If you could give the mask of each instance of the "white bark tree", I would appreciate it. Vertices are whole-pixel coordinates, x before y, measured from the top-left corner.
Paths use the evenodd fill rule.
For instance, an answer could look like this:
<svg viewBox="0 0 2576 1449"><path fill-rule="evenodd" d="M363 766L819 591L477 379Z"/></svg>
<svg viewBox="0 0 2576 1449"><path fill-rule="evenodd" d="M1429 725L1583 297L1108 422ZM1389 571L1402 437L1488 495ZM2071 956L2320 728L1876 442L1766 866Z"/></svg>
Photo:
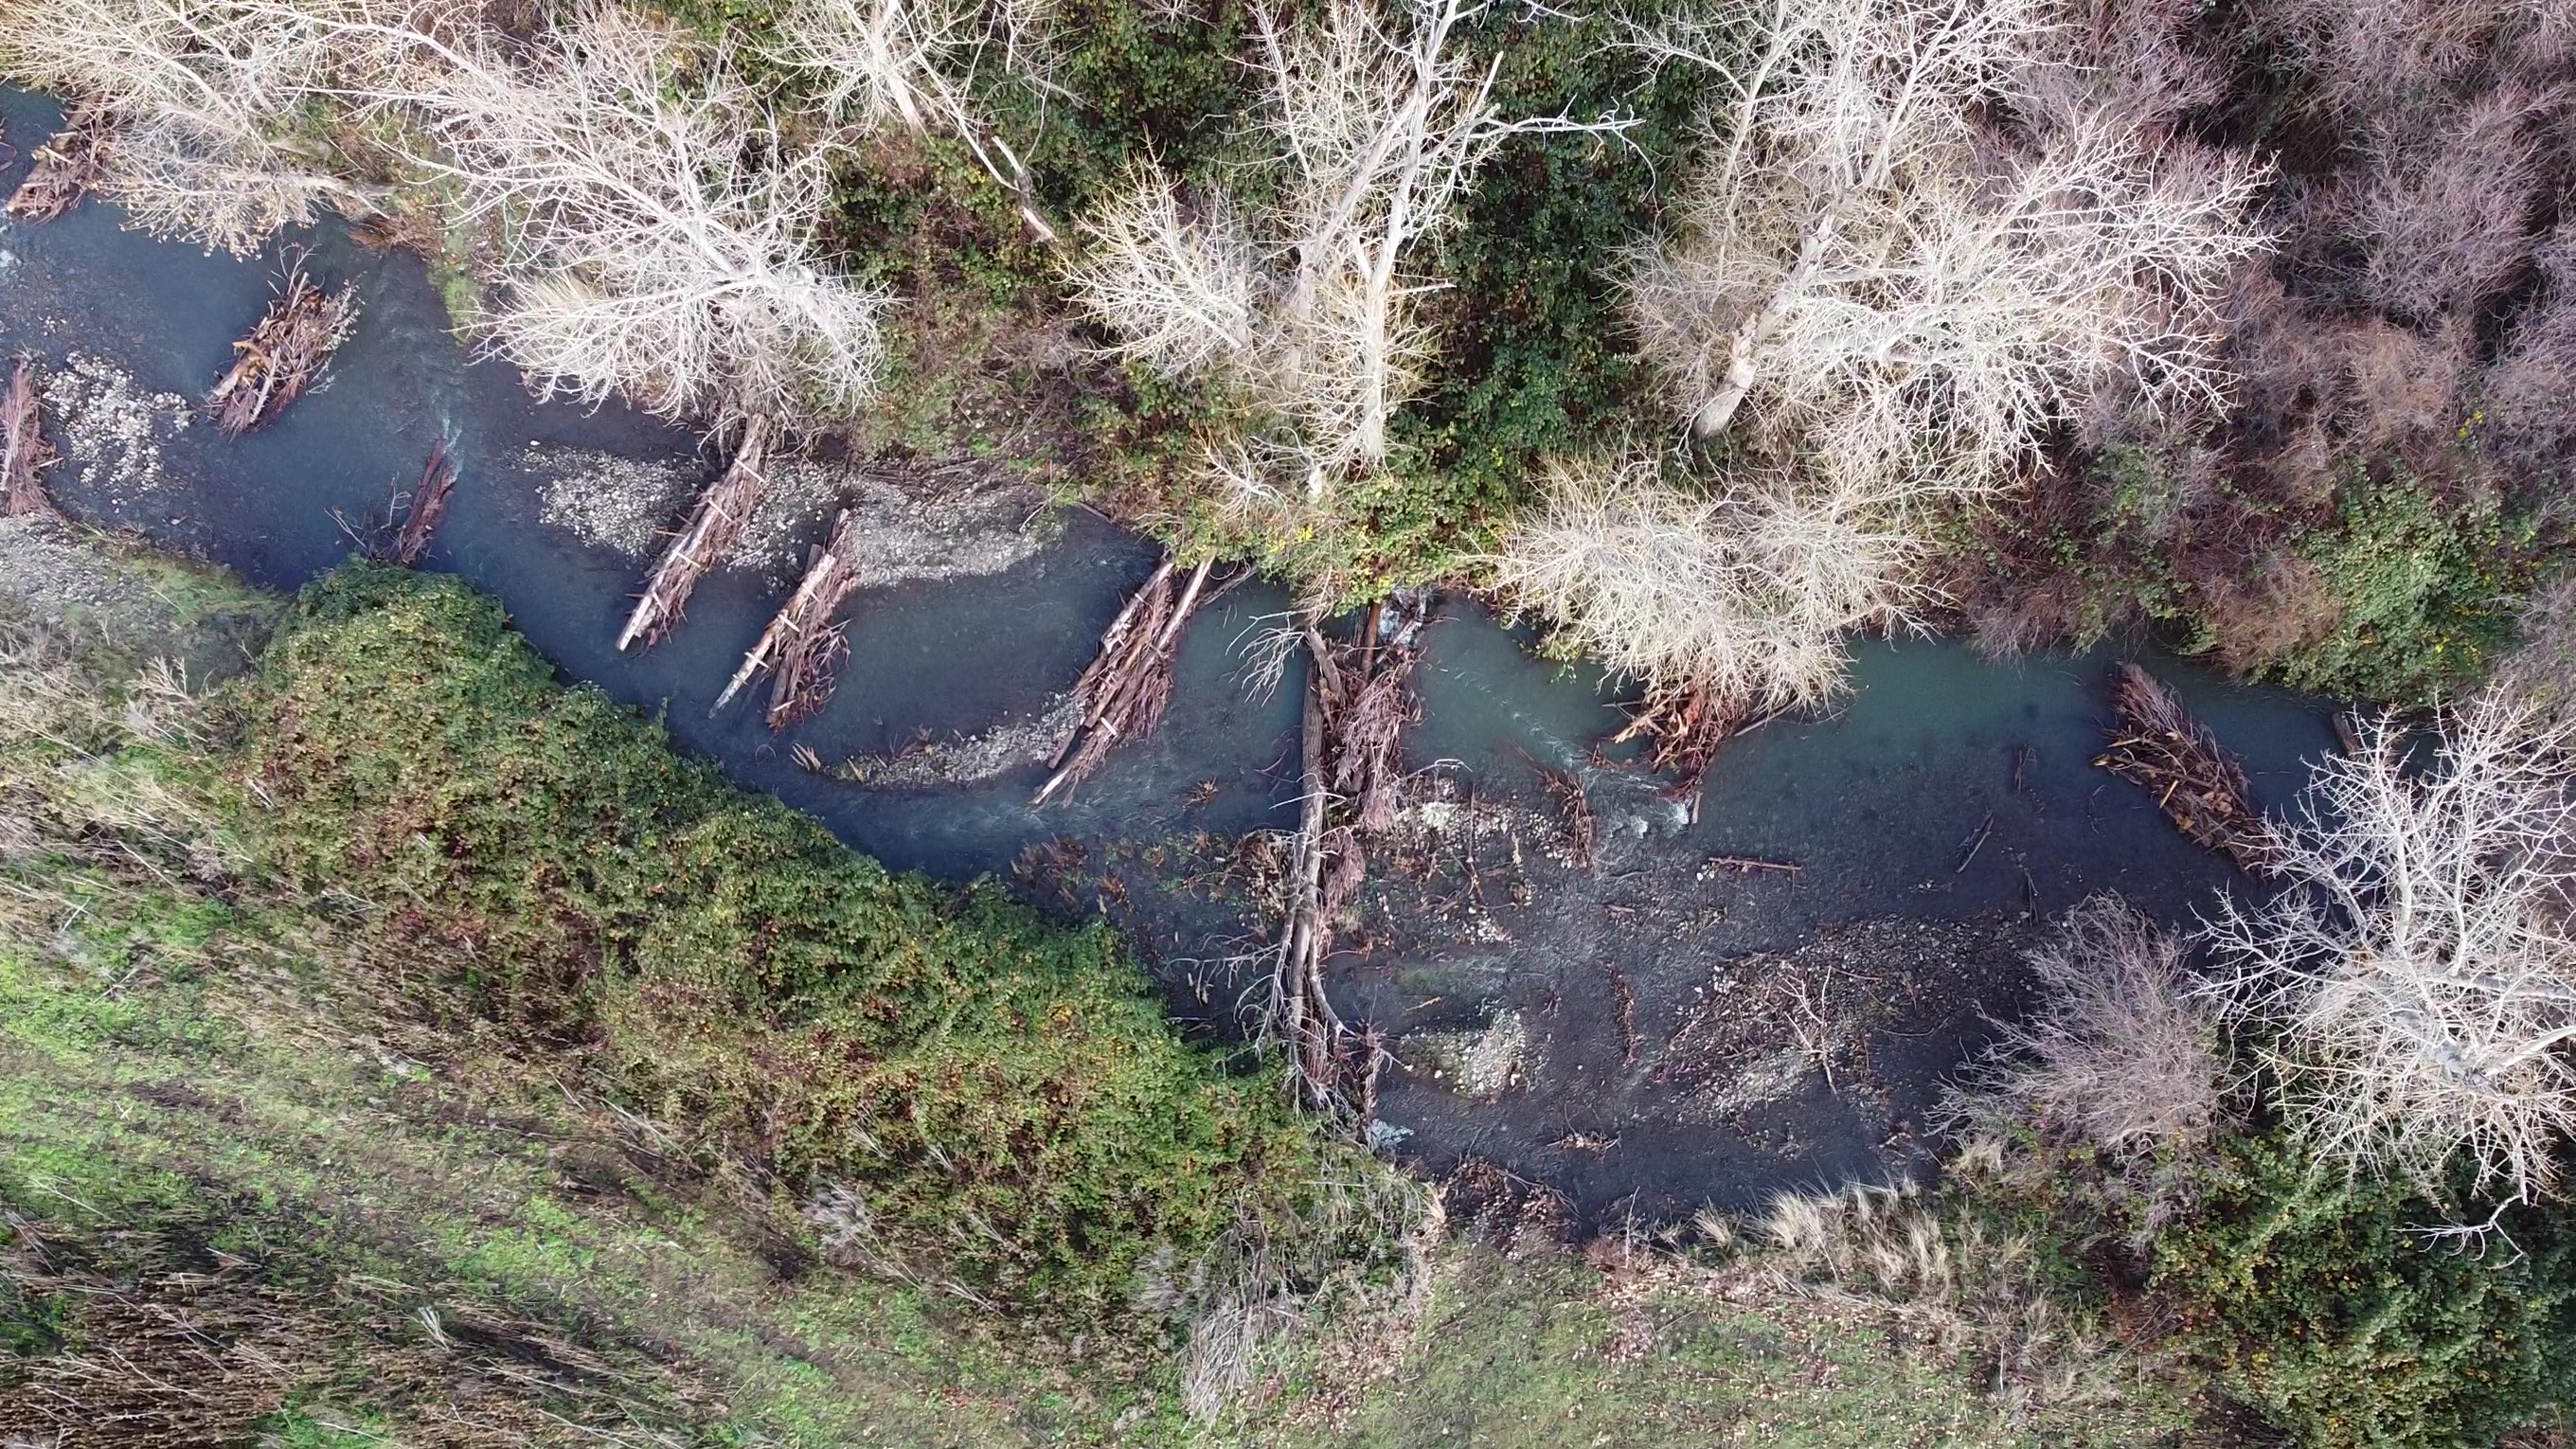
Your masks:
<svg viewBox="0 0 2576 1449"><path fill-rule="evenodd" d="M1221 198L1210 198L1192 216L1167 180L1149 174L1087 227L1090 257L1073 272L1077 297L1121 338L1120 351L1178 374L1219 368L1285 421L1296 435L1280 454L1294 461L1309 499L1322 499L1333 476L1383 463L1392 412L1415 390L1429 339L1413 302L1442 285L1421 256L1422 244L1456 222L1456 208L1480 167L1509 135L1536 130L1617 130L1620 123L1498 117L1489 101L1496 65L1477 65L1463 53L1458 30L1483 12L1482 0L1410 0L1400 21L1382 16L1365 0L1331 0L1319 13L1288 29L1266 10L1255 14L1265 106L1259 120L1279 182L1277 203L1242 218Z"/></svg>
<svg viewBox="0 0 2576 1449"><path fill-rule="evenodd" d="M2279 829L2282 895L2251 906L2228 901L2210 929L2223 969L2210 990L2237 1019L2278 1032L2267 1056L2283 1080L2285 1109L2323 1157L2354 1170L2393 1169L2431 1186L2457 1159L2472 1162L2479 1188L2526 1201L2555 1184L2561 1150L2576 1125L2576 723L2546 718L2535 701L2491 690L2451 714L2428 759L2390 719L2363 727L2358 751L2321 760L2303 821Z"/></svg>
<svg viewBox="0 0 2576 1449"><path fill-rule="evenodd" d="M1040 92L1056 90L1046 77L1053 19L1047 0L801 0L780 15L777 59L818 79L825 113L869 132L899 125L917 135L946 134L965 142L987 174L1019 201L1023 218L1041 238L1052 241L1056 233L1037 210L1026 165L979 108L975 96L978 72L996 71Z"/></svg>
<svg viewBox="0 0 2576 1449"><path fill-rule="evenodd" d="M1493 564L1498 586L1514 605L1552 618L1568 640L1613 670L1708 689L1740 715L1823 705L1842 689L1850 633L1905 627L1925 594L1911 580L1923 546L1910 535L1880 525L1868 500L1777 478L1712 494L1691 494L1661 482L1651 459L1620 465L1561 461L1550 470L1543 504L1516 524Z"/></svg>
<svg viewBox="0 0 2576 1449"><path fill-rule="evenodd" d="M1657 60L1707 65L1727 93L1713 121L1713 158L1690 195L1680 235L1642 260L1633 279L1633 319L1702 436L1740 427L1775 457L1813 453L1820 471L1880 478L1891 495L1999 488L2036 455L2046 431L2113 373L2128 373L2151 402L2217 398L2223 387L2209 297L2230 270L2264 241L2244 217L2259 176L2249 165L2219 162L2107 112L2033 94L2025 82L2058 62L2045 0L1726 0L1636 41ZM1749 32L1761 37L1746 60L1719 48ZM2015 140L2006 132L2045 113L2045 123Z"/></svg>
<svg viewBox="0 0 2576 1449"><path fill-rule="evenodd" d="M310 0L254 7L218 0L0 0L0 72L21 83L102 105L113 127L100 192L126 210L133 225L239 255L250 255L276 229L311 223L319 206L364 210L362 190L327 173L322 146L307 125L313 102L345 58L342 42L350 22L373 22L400 8L357 0Z"/></svg>
<svg viewBox="0 0 2576 1449"><path fill-rule="evenodd" d="M825 270L815 252L831 196L829 158L820 148L791 143L721 50L701 48L664 25L600 3L578 13L534 45L513 50L484 35L452 46L426 42L414 75L377 99L401 104L419 119L442 153L426 163L452 181L461 198L452 222L488 227L502 238L499 304L486 320L495 352L523 368L538 385L596 403L618 391L662 414L707 419L723 429L751 414L802 427L849 414L873 396L883 352L879 321L886 295Z"/></svg>

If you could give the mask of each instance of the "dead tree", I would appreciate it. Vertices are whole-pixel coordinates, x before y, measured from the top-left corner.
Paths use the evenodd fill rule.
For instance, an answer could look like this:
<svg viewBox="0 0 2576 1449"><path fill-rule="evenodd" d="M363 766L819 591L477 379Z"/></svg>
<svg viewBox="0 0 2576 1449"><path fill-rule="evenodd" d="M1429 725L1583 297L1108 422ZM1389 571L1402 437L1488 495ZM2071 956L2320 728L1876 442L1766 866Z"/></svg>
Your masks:
<svg viewBox="0 0 2576 1449"><path fill-rule="evenodd" d="M2250 803L2249 787L2241 766L2201 721L2192 716L2168 687L2132 663L2122 662L2113 669L2113 702L2120 722L2107 751L2094 763L2155 793L2160 807L2195 844L2223 853L2249 872L2263 872L2273 863L2275 842L2271 831Z"/></svg>
<svg viewBox="0 0 2576 1449"><path fill-rule="evenodd" d="M734 455L723 476L700 495L685 526L662 555L617 642L622 651L641 639L647 647L659 642L681 621L687 600L702 577L725 560L768 490L767 451L774 428L763 415L747 419Z"/></svg>
<svg viewBox="0 0 2576 1449"><path fill-rule="evenodd" d="M846 509L839 514L826 544L811 553L803 582L761 635L713 707L720 711L764 668L774 671L771 703L765 720L772 730L781 730L816 713L829 698L839 663L847 657L847 642L835 616L859 585L856 552L856 514Z"/></svg>
<svg viewBox="0 0 2576 1449"><path fill-rule="evenodd" d="M1311 617L1301 628L1310 666L1300 733L1300 821L1289 841L1285 915L1274 968L1268 1029L1287 1046L1293 1083L1308 1107L1338 1115L1374 1098L1376 1035L1345 1023L1330 1002L1325 980L1337 919L1366 881L1366 840L1391 825L1400 806L1402 733L1419 714L1412 687L1423 615L1417 608L1383 603L1370 608L1357 641L1330 643Z"/></svg>
<svg viewBox="0 0 2576 1449"><path fill-rule="evenodd" d="M1435 341L1419 300L1438 286L1430 244L1455 223L1477 171L1511 135L1547 131L1616 134L1628 121L1500 116L1491 99L1500 61L1480 60L1464 35L1485 12L1484 0L1334 0L1302 11L1291 26L1262 6L1251 11L1260 50L1251 65L1266 95L1255 135L1275 181L1268 205L1243 215L1220 194L1183 200L1172 180L1147 167L1088 225L1090 260L1074 272L1078 299L1120 338L1119 352L1175 375L1218 368L1298 435L1283 447L1213 456L1214 472L1230 476L1229 456L1310 501L1322 499L1335 476L1382 467L1392 412L1418 390ZM1267 497L1281 490L1252 476L1237 481Z"/></svg>
<svg viewBox="0 0 2576 1449"><path fill-rule="evenodd" d="M10 218L35 222L53 222L76 208L106 174L112 122L107 109L92 102L76 106L67 117L65 127L35 149L33 166L6 204L5 211Z"/></svg>
<svg viewBox="0 0 2576 1449"><path fill-rule="evenodd" d="M457 470L448 455L444 439L434 447L418 484L404 502L402 519L389 552L390 561L405 568L416 568L424 557L446 513L457 478Z"/></svg>
<svg viewBox="0 0 2576 1449"><path fill-rule="evenodd" d="M2207 988L2236 1020L2261 1025L2259 1052L2280 1075L2283 1115L2325 1162L2342 1171L2394 1171L2434 1192L2465 1159L2479 1189L2503 1200L2530 1200L2556 1188L2576 1126L2576 789L2576 726L2545 716L2534 702L2490 689L2446 714L2431 751L2405 723L2385 717L2362 723L2358 751L2318 759L2303 815L2277 827L2273 874L2290 888L2256 902L2223 896L2213 925L2217 971Z"/></svg>
<svg viewBox="0 0 2576 1449"><path fill-rule="evenodd" d="M53 450L42 434L39 395L34 385L32 363L24 357L18 360L5 393L0 393L0 512L8 516L57 516L41 485L40 474L53 460Z"/></svg>
<svg viewBox="0 0 2576 1449"><path fill-rule="evenodd" d="M301 255L291 256L266 312L247 337L233 344L234 362L212 389L206 403L220 432L237 437L270 424L310 387L351 331L358 304L348 288L326 294L309 281Z"/></svg>
<svg viewBox="0 0 2576 1449"><path fill-rule="evenodd" d="M1188 622L1200 604L1213 561L1202 561L1176 593L1174 587L1175 563L1168 555L1143 586L1134 592L1103 634L1099 655L1074 684L1073 693L1082 710L1080 729L1056 756L1053 771L1031 803L1042 806L1060 790L1076 785L1096 771L1120 742L1148 738L1158 726L1172 694L1177 647Z"/></svg>

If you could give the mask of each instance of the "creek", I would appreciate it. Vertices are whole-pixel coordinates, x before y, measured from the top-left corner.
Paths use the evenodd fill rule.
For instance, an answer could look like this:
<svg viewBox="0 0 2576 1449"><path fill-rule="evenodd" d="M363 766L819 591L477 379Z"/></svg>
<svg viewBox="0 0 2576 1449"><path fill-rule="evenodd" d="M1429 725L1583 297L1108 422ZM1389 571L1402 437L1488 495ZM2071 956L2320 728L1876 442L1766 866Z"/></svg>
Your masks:
<svg viewBox="0 0 2576 1449"><path fill-rule="evenodd" d="M1597 672L1536 659L1527 636L1454 599L1429 632L1408 762L1438 778L1443 799L1372 860L1378 880L1334 974L1345 1014L1384 1025L1395 1057L1380 1100L1385 1142L1437 1171L1480 1158L1586 1225L1753 1203L1780 1186L1879 1175L1920 1154L1921 1108L2015 1002L2033 920L2103 890L2179 922L2232 881L2226 866L2183 841L2144 794L2090 764L2102 744L2107 653L1997 665L1948 640L1861 643L1848 702L1828 719L1776 722L1721 753L1694 816L1645 775L1587 758L1623 720ZM782 737L768 732L753 701L710 713L715 695L792 584L792 563L829 520L817 512L773 563L709 576L670 641L638 654L613 648L645 561L563 520L566 489L621 460L672 488L713 476L691 434L626 409L531 400L510 368L473 359L416 256L363 249L333 224L239 261L122 230L116 210L94 200L55 224L0 228L0 346L70 380L67 459L47 480L67 513L220 562L256 583L290 590L349 557L351 524L382 512L444 437L462 478L428 564L490 591L561 672L665 719L677 743L805 811L888 865L957 880L1010 871L1036 846L1088 862L1069 902L1112 906L1192 1029L1233 1034L1255 924L1182 877L1241 833L1293 824L1297 674L1266 698L1244 686L1246 646L1287 601L1266 583L1234 590L1193 624L1166 724L1059 805L1032 810L1033 761L966 784L870 788L814 773L790 749L831 761L1041 718L1092 655L1099 631L1156 560L1152 545L1083 511L1027 509L1000 528L1023 539L1007 568L863 590L848 612L851 653L829 707ZM186 416L261 311L283 244L309 248L316 278L357 288L362 313L323 385L267 430L233 441ZM2147 660L2244 760L2260 805L2283 807L2332 738L2323 702L2224 682L2178 660ZM1594 869L1570 862L1531 758L1584 777L1602 837ZM59 113L48 100L2 93L11 186ZM1796 873L1710 870L1713 854L1796 862Z"/></svg>

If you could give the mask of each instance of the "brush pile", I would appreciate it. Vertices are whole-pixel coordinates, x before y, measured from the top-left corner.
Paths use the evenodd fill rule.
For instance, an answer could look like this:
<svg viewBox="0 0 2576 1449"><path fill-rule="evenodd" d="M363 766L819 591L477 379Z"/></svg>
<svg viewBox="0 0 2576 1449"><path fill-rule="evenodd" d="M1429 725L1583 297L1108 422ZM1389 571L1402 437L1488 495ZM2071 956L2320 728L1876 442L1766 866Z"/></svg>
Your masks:
<svg viewBox="0 0 2576 1449"><path fill-rule="evenodd" d="M1145 739L1158 727L1173 692L1175 655L1187 624L1201 603L1213 562L1202 562L1176 591L1174 585L1175 563L1168 555L1146 582L1134 592L1104 632L1098 656L1074 684L1072 693L1082 710L1080 728L1053 760L1054 770L1032 800L1042 806L1055 794L1091 776L1121 741Z"/></svg>
<svg viewBox="0 0 2576 1449"><path fill-rule="evenodd" d="M700 580L727 558L769 490L767 454L774 426L766 417L754 415L743 424L742 436L725 474L699 496L686 525L663 554L616 644L622 651L641 639L648 647L661 641L682 619L686 602Z"/></svg>
<svg viewBox="0 0 2576 1449"><path fill-rule="evenodd" d="M845 509L838 516L826 545L811 553L805 578L788 603L772 620L714 705L720 711L764 668L775 671L767 724L778 731L813 715L828 701L838 665L848 656L847 640L834 618L858 585L855 514Z"/></svg>
<svg viewBox="0 0 2576 1449"><path fill-rule="evenodd" d="M314 381L349 334L357 313L356 299L346 288L326 294L306 277L302 257L291 258L265 314L247 337L234 344L235 361L208 395L207 406L219 431L236 438L274 422Z"/></svg>
<svg viewBox="0 0 2576 1449"><path fill-rule="evenodd" d="M1714 691L1704 686L1658 682L1652 685L1629 723L1609 741L1615 745L1643 738L1647 742L1649 768L1674 777L1668 793L1676 798L1695 796L1721 746L1747 726L1744 713L1724 703Z"/></svg>
<svg viewBox="0 0 2576 1449"><path fill-rule="evenodd" d="M32 363L23 357L16 364L6 391L0 393L0 516L56 515L54 508L42 490L40 472L53 461L53 451L42 435L39 396L34 384Z"/></svg>
<svg viewBox="0 0 2576 1449"><path fill-rule="evenodd" d="M2113 667L2113 703L2119 719L2108 749L2094 764L2155 793L2159 806L2194 843L2224 853L2248 872L2263 872L2273 863L2275 846L2269 827L2250 803L2249 787L2240 763L2220 745L2205 725L2189 714L2169 688L2130 662Z"/></svg>
<svg viewBox="0 0 2576 1449"><path fill-rule="evenodd" d="M35 149L32 168L5 205L5 214L12 219L35 222L53 222L76 208L106 173L111 130L105 107L86 103L71 111L64 128Z"/></svg>

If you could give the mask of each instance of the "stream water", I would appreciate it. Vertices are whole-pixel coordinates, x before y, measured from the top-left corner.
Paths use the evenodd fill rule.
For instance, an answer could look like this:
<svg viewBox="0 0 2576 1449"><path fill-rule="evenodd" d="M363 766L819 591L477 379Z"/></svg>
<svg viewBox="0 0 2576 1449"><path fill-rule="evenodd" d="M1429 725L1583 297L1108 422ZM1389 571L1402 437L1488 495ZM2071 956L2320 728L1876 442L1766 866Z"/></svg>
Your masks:
<svg viewBox="0 0 2576 1449"><path fill-rule="evenodd" d="M1693 819L1646 777L1584 760L1622 720L1596 674L1534 659L1524 637L1454 602L1429 632L1410 762L1437 772L1450 799L1393 849L1335 982L1346 1013L1385 1024L1397 1055L1380 1102L1388 1142L1438 1170L1477 1156L1560 1193L1581 1221L1754 1201L1783 1183L1875 1175L1916 1150L1911 1123L1932 1090L2013 1003L2028 920L2107 889L2168 920L2185 920L2230 874L2177 836L2143 794L2089 764L2101 743L2106 655L1995 665L1941 640L1860 645L1851 700L1829 720L1777 723L1727 747ZM85 436L48 481L67 511L217 560L257 583L291 589L349 556L345 520L376 515L446 437L462 479L428 566L461 574L504 601L521 631L567 675L666 718L675 739L895 866L957 879L1006 870L1032 846L1070 838L1119 900L1181 1017L1231 1032L1242 963L1217 970L1249 925L1142 867L1142 851L1202 831L1201 841L1289 823L1296 678L1265 700L1242 687L1242 641L1286 600L1261 584L1233 591L1191 629L1168 722L1059 807L1029 808L1034 765L965 786L869 790L800 768L792 744L832 760L1041 714L1090 658L1099 630L1155 560L1152 546L1077 510L1044 524L1050 540L1007 572L864 591L849 611L851 656L828 709L777 738L749 704L710 714L716 693L791 584L774 570L720 571L701 586L677 635L649 653L612 647L642 565L545 521L545 487L570 449L707 468L689 434L630 412L534 402L509 369L471 360L416 257L360 249L335 226L298 237L318 278L358 289L363 312L323 386L267 431L228 441L150 397L200 398L264 305L277 254L242 262L121 230L116 211L94 201L56 224L0 228L0 347L93 379ZM2169 659L2150 662L2244 759L2262 804L2286 803L2332 735L2319 702L2225 683ZM1604 841L1596 869L1571 865L1526 755L1584 775ZM3 93L11 186L58 112L42 98ZM1715 853L1797 862L1795 874L1709 871Z"/></svg>

